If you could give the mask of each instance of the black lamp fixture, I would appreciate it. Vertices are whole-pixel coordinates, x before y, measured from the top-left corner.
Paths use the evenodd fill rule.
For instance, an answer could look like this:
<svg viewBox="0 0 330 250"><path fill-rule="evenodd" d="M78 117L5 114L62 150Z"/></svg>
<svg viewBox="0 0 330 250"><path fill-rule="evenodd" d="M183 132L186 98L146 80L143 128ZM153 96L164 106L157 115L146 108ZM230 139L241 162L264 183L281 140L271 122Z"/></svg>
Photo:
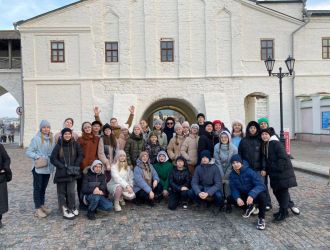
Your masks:
<svg viewBox="0 0 330 250"><path fill-rule="evenodd" d="M284 145L285 143L283 127L283 111L282 92L282 79L287 76L292 76L294 70L295 60L295 59L290 56L288 56L288 57L285 61L285 63L289 72L290 73L283 73L282 71L282 67L279 67L279 73L272 73L274 67L275 61L275 60L270 57L268 57L268 59L264 61L265 63L266 68L268 72L269 76L274 76L279 78L280 90L280 119L281 127L280 136L280 140L283 144Z"/></svg>

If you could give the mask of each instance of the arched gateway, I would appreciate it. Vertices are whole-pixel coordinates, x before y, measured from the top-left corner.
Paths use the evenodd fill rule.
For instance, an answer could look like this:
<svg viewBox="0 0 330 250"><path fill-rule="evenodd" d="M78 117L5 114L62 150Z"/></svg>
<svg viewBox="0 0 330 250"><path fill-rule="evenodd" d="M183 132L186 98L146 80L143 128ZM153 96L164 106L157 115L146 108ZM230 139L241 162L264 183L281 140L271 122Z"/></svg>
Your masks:
<svg viewBox="0 0 330 250"><path fill-rule="evenodd" d="M147 120L151 127L154 119L159 117L164 119L168 116L172 116L181 122L184 120L188 121L191 124L196 122L197 111L191 104L186 101L182 99L172 98L166 98L164 99L160 99L152 103L144 112L141 118Z"/></svg>

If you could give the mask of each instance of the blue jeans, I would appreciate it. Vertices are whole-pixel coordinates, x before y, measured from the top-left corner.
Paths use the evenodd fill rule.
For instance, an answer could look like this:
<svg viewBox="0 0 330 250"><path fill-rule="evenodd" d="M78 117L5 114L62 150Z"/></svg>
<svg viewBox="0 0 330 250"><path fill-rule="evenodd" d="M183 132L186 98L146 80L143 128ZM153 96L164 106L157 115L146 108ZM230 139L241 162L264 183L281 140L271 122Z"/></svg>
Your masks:
<svg viewBox="0 0 330 250"><path fill-rule="evenodd" d="M223 196L221 191L219 190L212 195L207 197L212 197L214 198L214 202L216 207L221 207L223 204ZM188 193L189 197L193 200L198 204L200 205L201 203L207 201L202 199L192 190L194 189L192 189L188 191ZM204 191L202 190L201 190L202 192Z"/></svg>
<svg viewBox="0 0 330 250"><path fill-rule="evenodd" d="M93 211L94 211L98 208L105 211L111 211L113 206L113 203L108 199L102 195L99 195L91 194L86 196L86 199L88 203L88 210Z"/></svg>
<svg viewBox="0 0 330 250"><path fill-rule="evenodd" d="M45 195L47 186L49 181L50 175L51 174L40 174L36 173L35 169L33 168L32 172L33 174L33 196L36 210L37 209L41 208L40 207L44 205L45 201Z"/></svg>

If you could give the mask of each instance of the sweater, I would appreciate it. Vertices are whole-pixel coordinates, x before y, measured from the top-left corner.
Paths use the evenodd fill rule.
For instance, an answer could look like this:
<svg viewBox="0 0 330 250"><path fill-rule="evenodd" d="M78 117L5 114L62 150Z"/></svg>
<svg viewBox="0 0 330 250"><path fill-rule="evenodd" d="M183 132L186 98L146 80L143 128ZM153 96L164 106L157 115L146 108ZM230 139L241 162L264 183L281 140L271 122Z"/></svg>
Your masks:
<svg viewBox="0 0 330 250"><path fill-rule="evenodd" d="M164 190L168 190L169 184L169 175L173 168L173 165L168 161L164 162L158 162L153 165L158 175L160 180L160 184L163 186Z"/></svg>

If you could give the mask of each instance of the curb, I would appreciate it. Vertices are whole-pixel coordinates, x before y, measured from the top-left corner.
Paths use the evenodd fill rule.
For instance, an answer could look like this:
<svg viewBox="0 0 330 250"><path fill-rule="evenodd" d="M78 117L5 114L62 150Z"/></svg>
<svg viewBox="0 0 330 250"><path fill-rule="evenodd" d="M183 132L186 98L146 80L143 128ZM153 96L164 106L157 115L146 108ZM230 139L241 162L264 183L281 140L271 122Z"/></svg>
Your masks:
<svg viewBox="0 0 330 250"><path fill-rule="evenodd" d="M294 169L299 171L304 172L311 174L317 175L322 177L329 178L330 174L330 168L326 166L323 166L310 163L306 162L296 161L297 160L292 160L293 167Z"/></svg>

